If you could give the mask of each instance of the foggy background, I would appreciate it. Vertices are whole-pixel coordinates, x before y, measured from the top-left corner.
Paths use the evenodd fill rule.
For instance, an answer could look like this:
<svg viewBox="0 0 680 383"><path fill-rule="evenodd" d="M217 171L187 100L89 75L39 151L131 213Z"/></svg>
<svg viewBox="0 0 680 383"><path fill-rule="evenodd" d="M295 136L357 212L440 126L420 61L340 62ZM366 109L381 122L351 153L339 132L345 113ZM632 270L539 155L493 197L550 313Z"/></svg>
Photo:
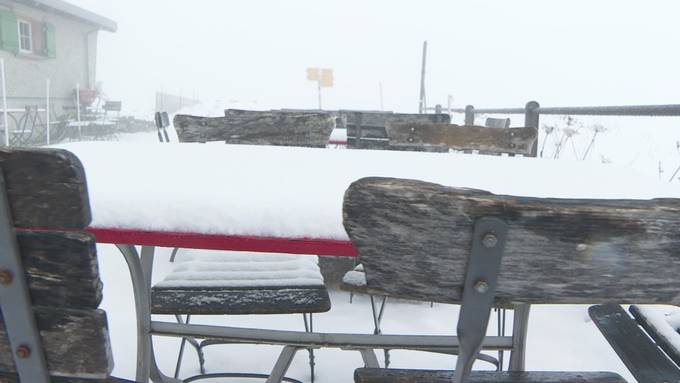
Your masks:
<svg viewBox="0 0 680 383"><path fill-rule="evenodd" d="M156 90L252 109L317 107L316 84L305 79L305 67L333 67L335 76L335 87L323 91L324 108L379 109L379 82L383 84L385 110L417 112L422 41L429 41L426 87L429 107L441 102L445 107L448 93L453 95L454 106L522 106L532 98L547 106L677 103L680 36L677 16L680 8L675 1L366 1L356 0L332 1L307 0L297 1L129 0L75 0L71 2L117 21L120 29L115 33L100 33L97 75L110 99L122 99L125 112L148 115L153 109Z"/></svg>

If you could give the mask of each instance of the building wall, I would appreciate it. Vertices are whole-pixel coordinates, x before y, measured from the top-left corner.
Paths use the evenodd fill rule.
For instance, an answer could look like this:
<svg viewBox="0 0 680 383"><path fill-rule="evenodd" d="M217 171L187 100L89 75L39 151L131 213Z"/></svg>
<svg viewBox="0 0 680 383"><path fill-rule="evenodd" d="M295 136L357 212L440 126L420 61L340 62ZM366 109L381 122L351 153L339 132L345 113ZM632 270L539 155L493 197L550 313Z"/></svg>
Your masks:
<svg viewBox="0 0 680 383"><path fill-rule="evenodd" d="M51 84L51 107L53 115L58 116L64 113L63 106L73 106L74 91L76 84L80 84L81 88L94 88L96 79L96 56L97 26L75 19L4 0L0 0L0 8L12 10L18 17L40 22L48 22L55 26L56 58L20 53L16 54L0 49L0 57L5 59L8 108L22 108L28 105L37 105L44 108L46 93L46 81L49 77Z"/></svg>

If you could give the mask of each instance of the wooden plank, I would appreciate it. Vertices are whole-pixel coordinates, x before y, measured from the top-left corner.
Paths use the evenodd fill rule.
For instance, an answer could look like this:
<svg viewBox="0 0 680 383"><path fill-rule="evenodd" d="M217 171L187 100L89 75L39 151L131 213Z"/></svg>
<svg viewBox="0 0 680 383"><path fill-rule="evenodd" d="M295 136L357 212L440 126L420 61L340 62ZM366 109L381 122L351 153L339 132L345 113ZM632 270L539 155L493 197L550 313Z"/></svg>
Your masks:
<svg viewBox="0 0 680 383"><path fill-rule="evenodd" d="M87 379L68 377L51 377L50 379L52 383L136 383L129 380L118 378L111 377L107 379ZM0 383L20 383L16 374L12 374L4 373L0 372Z"/></svg>
<svg viewBox="0 0 680 383"><path fill-rule="evenodd" d="M637 322L657 344L673 361L676 365L680 365L680 350L674 345L676 344L674 339L670 339L656 326L664 325L668 326L668 330L673 331L677 337L677 330L673 329L672 328L669 323L663 323L661 324L655 323L640 310L636 305L632 305L629 310Z"/></svg>
<svg viewBox="0 0 680 383"><path fill-rule="evenodd" d="M365 178L352 184L346 193L344 204L344 225L358 253L360 263L365 267L369 292L427 301L460 302L466 266L471 247L472 225L477 218L488 216L499 217L508 223L509 229L497 289L497 304L507 304L512 302L585 304L604 302L680 304L680 294L674 284L668 282L676 279L680 271L680 199L632 200L594 200L531 198L494 195L484 191L452 188L425 182L384 178Z"/></svg>
<svg viewBox="0 0 680 383"><path fill-rule="evenodd" d="M443 123L448 124L451 117L447 114L414 114L383 112L340 111L339 115L347 130L347 145L351 148L376 149L388 149L388 136L386 129L388 122L399 123ZM361 140L356 142L358 127L361 127Z"/></svg>
<svg viewBox="0 0 680 383"><path fill-rule="evenodd" d="M77 229L85 227L91 222L91 214L84 170L78 158L68 151L57 149L4 149L0 150L0 167L3 172L15 227Z"/></svg>
<svg viewBox="0 0 680 383"><path fill-rule="evenodd" d="M152 288L152 313L157 314L229 315L264 314L285 314L326 312L330 310L331 305L327 290L324 286L302 286L304 287L243 288Z"/></svg>
<svg viewBox="0 0 680 383"><path fill-rule="evenodd" d="M386 129L391 144L404 144L418 146L440 146L456 150L475 150L481 153L498 154L505 153L531 156L533 146L537 138L537 128L494 128L474 126L460 126L449 124L433 124L388 122Z"/></svg>
<svg viewBox="0 0 680 383"><path fill-rule="evenodd" d="M625 379L617 374L609 372L551 372L547 371L527 372L472 371L467 381L473 383L626 383ZM365 368L355 370L354 377L355 383L449 383L453 382L454 375L453 371L445 370L417 370Z"/></svg>
<svg viewBox="0 0 680 383"><path fill-rule="evenodd" d="M642 382L677 382L680 378L680 370L659 348L624 310L617 304L608 304L589 307L589 314L606 339L637 381Z"/></svg>
<svg viewBox="0 0 680 383"><path fill-rule="evenodd" d="M31 298L34 304L55 307L82 308L97 308L101 302L103 285L99 275L94 236L88 233L74 232L30 231L18 230L17 235L23 265L26 271Z"/></svg>
<svg viewBox="0 0 680 383"><path fill-rule="evenodd" d="M34 309L49 371L51 375L96 379L103 379L107 378L113 367L112 355L109 341L106 314L103 310L80 310L35 306ZM15 372L13 353L10 347L4 323L0 322L0 371L7 373Z"/></svg>
<svg viewBox="0 0 680 383"><path fill-rule="evenodd" d="M335 117L328 113L302 113L271 111L256 112L252 111L231 111L227 117L202 117L183 115L176 115L174 119L174 126L177 131L180 142L199 142L222 141L234 144L272 145L315 147L325 147L335 126Z"/></svg>
<svg viewBox="0 0 680 383"><path fill-rule="evenodd" d="M134 382L115 378L103 379L86 379L66 377L51 377L50 380L53 383L134 383ZM0 372L0 383L20 383L17 375L15 374L4 373Z"/></svg>

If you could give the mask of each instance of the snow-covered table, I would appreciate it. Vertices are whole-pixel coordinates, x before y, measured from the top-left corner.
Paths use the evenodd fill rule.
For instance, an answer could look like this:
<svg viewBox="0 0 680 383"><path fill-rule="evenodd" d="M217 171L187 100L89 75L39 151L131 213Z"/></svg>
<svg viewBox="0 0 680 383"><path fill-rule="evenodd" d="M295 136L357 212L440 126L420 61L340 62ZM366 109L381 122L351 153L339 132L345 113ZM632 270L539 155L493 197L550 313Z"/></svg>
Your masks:
<svg viewBox="0 0 680 383"><path fill-rule="evenodd" d="M236 342L275 344L285 346L273 372L273 382L281 378L296 351L303 348L333 347L360 350L367 366L378 367L372 349L411 349L455 353L459 342L456 337L444 336L311 333L180 324L152 321L149 309L150 276L155 246L327 255L355 255L342 223L342 206L345 190L355 180L369 176L381 176L417 179L453 186L482 189L494 193L537 197L645 199L663 197L680 197L680 188L614 165L530 158L435 153L322 149L213 144L180 144L146 145L97 142L59 145L76 154L82 161L86 172L93 218L90 231L95 233L98 242L116 244L127 259L133 281L138 321L138 381L168 381L157 368L153 355L152 335L207 337ZM486 337L482 347L494 350L514 350L520 347L507 337ZM133 245L142 245L141 258Z"/></svg>
<svg viewBox="0 0 680 383"><path fill-rule="evenodd" d="M417 179L453 186L483 189L494 193L540 197L589 198L624 198L643 199L680 196L680 188L619 166L575 161L477 155L357 150L346 150L213 144L172 144L156 145L92 142L60 145L76 154L84 164L93 214L91 229L99 242L190 248L353 256L354 251L342 225L342 205L344 193L351 182L366 176L382 176Z"/></svg>

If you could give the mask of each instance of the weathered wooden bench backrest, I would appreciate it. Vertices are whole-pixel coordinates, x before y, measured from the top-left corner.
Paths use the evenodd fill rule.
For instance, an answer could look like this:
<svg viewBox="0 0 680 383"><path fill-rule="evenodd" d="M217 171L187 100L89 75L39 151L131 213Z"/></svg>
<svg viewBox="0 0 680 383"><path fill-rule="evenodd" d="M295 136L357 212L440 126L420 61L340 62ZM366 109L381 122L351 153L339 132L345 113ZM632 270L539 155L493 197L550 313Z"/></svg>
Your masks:
<svg viewBox="0 0 680 383"><path fill-rule="evenodd" d="M173 122L180 142L199 142L222 141L235 144L270 145L314 147L325 147L335 126L335 118L332 114L324 112L313 113L305 112L265 111L227 110L224 117L202 117L183 115L176 115Z"/></svg>
<svg viewBox="0 0 680 383"><path fill-rule="evenodd" d="M464 150L475 150L485 154L501 154L505 153L513 155L536 156L533 150L539 132L534 128L501 128L470 126L460 126L452 124L436 124L388 122L386 129L390 142L390 146L396 149L433 151Z"/></svg>
<svg viewBox="0 0 680 383"><path fill-rule="evenodd" d="M344 224L365 269L368 292L428 301L460 302L466 267L471 253L473 225L483 217L495 217L505 222L507 229L496 294L497 303L504 304L512 302L585 304L602 302L680 304L680 293L675 282L680 270L680 199L630 200L593 200L530 198L495 195L484 191L453 188L419 181L378 178L365 178L352 184L346 193L344 204Z"/></svg>
<svg viewBox="0 0 680 383"><path fill-rule="evenodd" d="M99 276L94 236L81 231L90 223L91 215L84 172L80 161L71 153L61 150L12 150L0 149L0 167L2 174L0 185L0 251L5 252L0 258L0 297L5 298L2 302L3 320L0 329L0 381L17 381L15 357L23 363L36 361L42 350L26 345L27 339L17 333L14 323L19 310L17 305L7 300L7 293L15 294L25 276L48 370L52 376L73 377L53 381L81 381L75 378L106 379L113 366L107 326L106 313L98 308L102 298L102 283ZM18 248L22 267L13 265L8 254ZM14 341L9 342L8 331Z"/></svg>
<svg viewBox="0 0 680 383"><path fill-rule="evenodd" d="M388 148L389 142L388 135L386 129L387 124L391 122L410 123L441 123L448 124L451 117L447 114L412 114L385 112L351 111L344 111L340 110L339 114L347 130L347 147L352 148L383 149Z"/></svg>

